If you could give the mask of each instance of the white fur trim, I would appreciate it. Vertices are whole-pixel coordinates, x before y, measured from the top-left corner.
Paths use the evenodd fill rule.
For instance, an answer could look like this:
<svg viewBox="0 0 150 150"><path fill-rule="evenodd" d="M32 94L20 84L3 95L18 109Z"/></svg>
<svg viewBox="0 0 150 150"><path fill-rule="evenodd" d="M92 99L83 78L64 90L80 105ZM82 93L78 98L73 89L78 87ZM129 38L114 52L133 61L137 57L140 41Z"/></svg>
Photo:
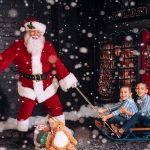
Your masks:
<svg viewBox="0 0 150 150"><path fill-rule="evenodd" d="M20 82L18 82L18 92L20 96L28 98L32 100L35 100L36 96L36 95L33 89L26 87L22 86L22 83Z"/></svg>
<svg viewBox="0 0 150 150"><path fill-rule="evenodd" d="M18 121L17 128L19 131L24 131L24 132L28 131L29 125L29 118L25 120L22 120Z"/></svg>
<svg viewBox="0 0 150 150"><path fill-rule="evenodd" d="M75 76L71 73L64 78L59 81L60 86L62 89L62 90L66 92L68 89L72 87L76 84L77 84L78 81L77 80Z"/></svg>
<svg viewBox="0 0 150 150"><path fill-rule="evenodd" d="M21 86L21 85L20 83L18 87L19 95L21 96L29 98L33 100L35 100L36 97L39 103L43 102L54 95L56 93L59 86L58 82L56 78L53 78L52 84L45 89L45 92L43 89L43 81L33 81L33 89L32 89L25 87ZM40 74L44 73L42 71L41 54L42 53L36 55L32 55L32 74Z"/></svg>
<svg viewBox="0 0 150 150"><path fill-rule="evenodd" d="M63 148L67 145L69 141L67 135L62 131L58 131L60 132L56 132L54 140L54 145L59 148Z"/></svg>
<svg viewBox="0 0 150 150"><path fill-rule="evenodd" d="M59 86L58 82L56 78L53 78L52 84L45 89L45 91L43 91L43 82L41 81L37 82L35 81L33 82L34 88L37 98L38 102L41 103L45 101L47 99L51 97L56 93Z"/></svg>
<svg viewBox="0 0 150 150"><path fill-rule="evenodd" d="M53 78L52 84L48 87L47 87L44 92L43 87L43 82L41 81L33 81L33 85L36 96L39 103L43 102L47 99L51 97L56 93L59 86L58 82L56 78ZM32 55L32 74L40 74L44 73L42 71L41 54L41 53L37 55Z"/></svg>
<svg viewBox="0 0 150 150"><path fill-rule="evenodd" d="M41 57L41 53L34 56L32 53L32 59L31 57L32 61L32 74L42 74L43 73L42 70Z"/></svg>
<svg viewBox="0 0 150 150"><path fill-rule="evenodd" d="M43 102L54 95L56 93L59 86L58 82L56 78L54 78L51 85L46 88L44 92L43 88L43 84L42 81L36 82L38 81L34 81L34 90L30 88L22 86L21 82L18 82L18 92L20 96L28 98L32 100L35 100L36 97L39 103Z"/></svg>
<svg viewBox="0 0 150 150"><path fill-rule="evenodd" d="M46 27L46 25L42 23L34 21L32 21L32 25L36 28L35 29L31 29L27 26L30 25L30 22L25 23L24 26L26 30L27 31L34 30L38 30L44 33L45 33Z"/></svg>
<svg viewBox="0 0 150 150"><path fill-rule="evenodd" d="M52 117L52 118L63 122L65 125L65 115L63 114L58 116Z"/></svg>

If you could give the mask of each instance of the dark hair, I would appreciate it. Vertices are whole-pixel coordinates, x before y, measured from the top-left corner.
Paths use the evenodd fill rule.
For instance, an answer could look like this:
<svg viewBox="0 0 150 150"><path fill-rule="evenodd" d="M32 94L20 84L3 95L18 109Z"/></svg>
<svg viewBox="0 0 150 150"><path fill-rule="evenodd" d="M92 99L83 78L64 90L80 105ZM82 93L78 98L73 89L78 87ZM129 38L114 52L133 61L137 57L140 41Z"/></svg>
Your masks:
<svg viewBox="0 0 150 150"><path fill-rule="evenodd" d="M142 84L147 88L148 88L147 83L143 82L139 82L135 85L137 86L138 84Z"/></svg>
<svg viewBox="0 0 150 150"><path fill-rule="evenodd" d="M121 85L120 90L123 88L128 88L128 89L131 93L132 91L130 86L128 86L124 85L126 86L122 86Z"/></svg>

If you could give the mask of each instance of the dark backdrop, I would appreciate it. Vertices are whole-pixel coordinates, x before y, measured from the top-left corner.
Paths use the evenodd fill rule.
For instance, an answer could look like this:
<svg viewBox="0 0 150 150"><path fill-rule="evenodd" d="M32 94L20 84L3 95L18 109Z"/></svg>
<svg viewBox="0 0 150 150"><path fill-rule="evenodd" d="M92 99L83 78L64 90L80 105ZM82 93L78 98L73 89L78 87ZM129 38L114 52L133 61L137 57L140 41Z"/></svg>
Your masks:
<svg viewBox="0 0 150 150"><path fill-rule="evenodd" d="M23 35L18 31L25 17L35 17L47 25L47 31L45 35L47 40L51 41L55 48L59 56L63 62L71 72L73 72L78 79L80 84L79 86L92 103L100 102L99 96L97 92L97 84L99 76L99 56L100 46L101 42L105 36L110 34L114 32L126 31L127 33L136 27L140 30L143 28L149 29L149 17L150 11L148 11L146 16L134 17L124 20L121 18L114 21L111 17L114 11L129 9L146 3L147 10L149 10L149 1L147 0L135 0L137 1L125 0L120 1L118 0L49 0L0 0L0 53L6 48L16 39ZM16 71L15 73L16 67L12 65L0 74L0 108L1 120L8 116L15 117L18 111L19 103L19 98L16 85L18 77ZM87 103L83 99L78 93L75 89L70 89L68 93L63 93L60 88L59 93L65 111L78 110L80 106ZM33 115L45 115L46 113L42 106L38 105L34 110ZM118 27L115 25L118 24Z"/></svg>
<svg viewBox="0 0 150 150"><path fill-rule="evenodd" d="M99 24L97 26L98 18L99 12L102 6L102 1L90 0L36 0L11 0L0 0L0 53L6 48L16 39L23 35L18 31L25 17L35 17L47 25L47 31L45 35L47 40L51 41L55 48L59 56L63 62L71 72L73 72L78 79L80 84L79 86L92 103L94 103L96 97L96 86L97 82L96 77L97 71L97 51L95 47L96 46L95 42L97 41L96 33L97 27L101 28ZM12 65L0 74L0 108L1 120L5 119L9 116L11 117L15 117L18 111L19 105L19 97L17 91L17 85L16 85L18 77L16 71L15 73L16 67ZM59 94L64 107L64 111L78 110L80 106L87 103L81 97L75 89L71 89L67 94L59 90ZM46 113L43 106L39 105L34 108L33 115L45 115ZM86 48L84 52L82 50L82 48Z"/></svg>

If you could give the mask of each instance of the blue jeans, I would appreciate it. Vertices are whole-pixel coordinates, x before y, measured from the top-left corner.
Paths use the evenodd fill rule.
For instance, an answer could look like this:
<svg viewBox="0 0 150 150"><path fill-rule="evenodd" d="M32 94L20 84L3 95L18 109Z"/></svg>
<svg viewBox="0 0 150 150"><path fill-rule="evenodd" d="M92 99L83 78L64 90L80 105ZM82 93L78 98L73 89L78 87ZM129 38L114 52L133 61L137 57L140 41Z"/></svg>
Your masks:
<svg viewBox="0 0 150 150"><path fill-rule="evenodd" d="M139 122L146 127L150 127L150 117L146 116L144 116L140 113L136 113L121 127L123 128L125 132L129 129L135 127L138 122Z"/></svg>
<svg viewBox="0 0 150 150"><path fill-rule="evenodd" d="M106 122L109 124L117 124L122 126L127 120L127 118L120 116L114 116Z"/></svg>

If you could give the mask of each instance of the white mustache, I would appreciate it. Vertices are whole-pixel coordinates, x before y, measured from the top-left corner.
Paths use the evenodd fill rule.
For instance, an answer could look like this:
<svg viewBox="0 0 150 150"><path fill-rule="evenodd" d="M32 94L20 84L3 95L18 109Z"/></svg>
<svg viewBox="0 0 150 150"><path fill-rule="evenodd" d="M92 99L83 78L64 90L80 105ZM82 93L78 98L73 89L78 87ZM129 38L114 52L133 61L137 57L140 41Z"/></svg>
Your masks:
<svg viewBox="0 0 150 150"><path fill-rule="evenodd" d="M32 39L38 39L40 37L36 36L32 36Z"/></svg>

